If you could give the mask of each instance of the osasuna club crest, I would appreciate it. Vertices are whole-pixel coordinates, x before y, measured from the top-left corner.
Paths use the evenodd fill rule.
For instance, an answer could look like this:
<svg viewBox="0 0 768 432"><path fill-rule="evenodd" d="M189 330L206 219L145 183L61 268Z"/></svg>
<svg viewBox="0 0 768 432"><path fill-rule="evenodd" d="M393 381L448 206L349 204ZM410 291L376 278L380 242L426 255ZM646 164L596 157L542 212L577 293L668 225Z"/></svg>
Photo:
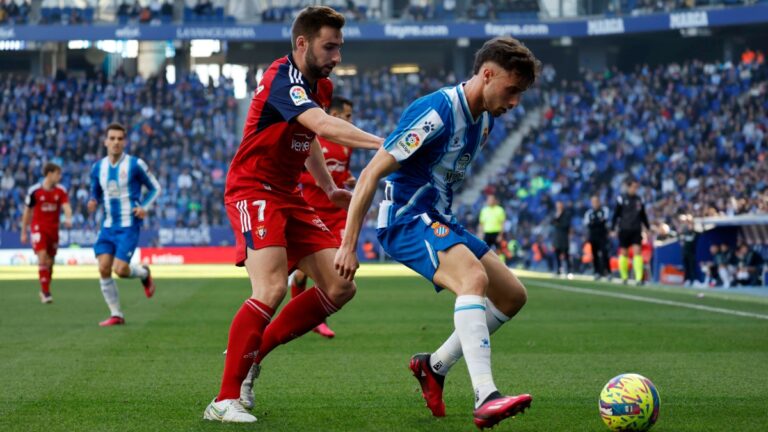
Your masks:
<svg viewBox="0 0 768 432"><path fill-rule="evenodd" d="M259 238L260 239L264 239L267 233L267 230L265 226L258 226L256 229L256 233Z"/></svg>

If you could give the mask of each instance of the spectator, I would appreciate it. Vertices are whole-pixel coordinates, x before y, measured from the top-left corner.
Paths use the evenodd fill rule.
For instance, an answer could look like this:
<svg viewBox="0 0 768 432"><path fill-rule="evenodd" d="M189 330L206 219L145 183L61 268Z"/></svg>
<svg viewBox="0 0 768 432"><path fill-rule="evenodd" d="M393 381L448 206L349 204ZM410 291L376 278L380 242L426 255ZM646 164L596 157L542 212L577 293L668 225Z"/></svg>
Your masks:
<svg viewBox="0 0 768 432"><path fill-rule="evenodd" d="M715 257L714 263L717 269L717 273L722 286L727 289L731 287L733 281L734 271L734 256L728 244L724 243L720 245L719 253Z"/></svg>
<svg viewBox="0 0 768 432"><path fill-rule="evenodd" d="M609 262L610 258L608 232L608 222L609 212L608 208L602 205L600 199L597 195L593 195L590 200L591 202L591 207L585 214L583 219L588 231L588 243L590 243L593 263L595 280L599 280L602 277L610 277L610 269Z"/></svg>
<svg viewBox="0 0 768 432"><path fill-rule="evenodd" d="M760 280L763 261L760 254L751 249L747 244L743 243L738 246L734 256L735 276L735 283L739 285L752 286L757 286L762 285Z"/></svg>
<svg viewBox="0 0 768 432"><path fill-rule="evenodd" d="M128 19L131 13L131 8L127 2L127 0L122 0L117 9L116 14L119 18Z"/></svg>
<svg viewBox="0 0 768 432"><path fill-rule="evenodd" d="M166 19L164 20L171 21L169 20L173 17L174 11L174 7L170 0L164 0L160 9L160 15Z"/></svg>
<svg viewBox="0 0 768 432"><path fill-rule="evenodd" d="M570 262L570 246L569 235L571 224L571 214L562 201L556 201L555 206L555 213L552 220L553 234L553 240L552 242L554 250L556 263L556 275L572 273L572 266Z"/></svg>
<svg viewBox="0 0 768 432"><path fill-rule="evenodd" d="M694 229L693 218L689 215L684 215L680 218L683 226L679 233L679 239L682 252L682 258L684 270L684 286L690 286L697 281L696 272L696 246L699 234Z"/></svg>
<svg viewBox="0 0 768 432"><path fill-rule="evenodd" d="M209 0L198 0L193 10L196 15L201 16L208 16L213 15L213 3Z"/></svg>

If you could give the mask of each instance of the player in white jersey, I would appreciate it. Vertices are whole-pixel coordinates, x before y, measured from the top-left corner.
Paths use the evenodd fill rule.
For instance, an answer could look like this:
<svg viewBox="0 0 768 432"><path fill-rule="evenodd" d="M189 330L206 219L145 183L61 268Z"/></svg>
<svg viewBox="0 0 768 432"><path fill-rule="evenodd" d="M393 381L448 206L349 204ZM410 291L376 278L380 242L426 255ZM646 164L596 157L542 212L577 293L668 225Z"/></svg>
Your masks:
<svg viewBox="0 0 768 432"><path fill-rule="evenodd" d="M352 280L359 264L355 253L361 225L380 179L388 175L384 200L380 203L377 234L386 253L431 281L438 291L444 288L456 294L454 317L455 331L439 349L431 354L418 354L412 357L410 367L420 383L427 405L435 416L445 416L442 392L446 372L464 355L475 393L474 423L481 428L489 427L530 407L531 395L501 396L493 381L490 364L490 335L519 311L528 299L525 288L484 242L465 230L452 214L451 205L455 192L463 181L467 168L487 138L495 117L518 105L522 94L536 79L540 63L527 48L514 38L502 37L487 41L476 54L472 77L467 82L440 90L415 101L404 112L397 127L361 174L350 206L344 239L334 262L342 277Z"/></svg>
<svg viewBox="0 0 768 432"><path fill-rule="evenodd" d="M101 229L94 250L99 266L101 290L111 313L109 318L99 323L100 326L120 325L125 323L119 300L116 282L112 278L112 271L122 278L139 278L144 288L145 294L149 299L154 293L155 287L148 265L130 265L131 258L138 243L140 229L149 206L154 202L161 190L160 184L150 172L145 162L141 159L124 153L126 133L125 127L114 122L107 127L104 145L107 149L107 156L94 164L91 171L91 198L87 204L89 212L94 212L99 204L103 204L104 212ZM147 193L142 197L142 188L147 188Z"/></svg>

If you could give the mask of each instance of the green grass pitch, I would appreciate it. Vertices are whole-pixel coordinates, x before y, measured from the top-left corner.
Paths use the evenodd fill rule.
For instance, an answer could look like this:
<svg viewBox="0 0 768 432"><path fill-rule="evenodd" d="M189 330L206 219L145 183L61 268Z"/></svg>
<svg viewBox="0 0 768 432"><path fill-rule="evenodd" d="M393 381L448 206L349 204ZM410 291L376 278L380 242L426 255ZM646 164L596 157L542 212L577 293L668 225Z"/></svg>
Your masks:
<svg viewBox="0 0 768 432"><path fill-rule="evenodd" d="M243 426L202 421L203 410L217 392L223 366L228 327L234 313L250 291L245 279L159 279L156 298L145 300L138 281L118 281L127 323L125 327L99 328L96 323L108 315L96 280L54 280L52 306L38 303L36 280L0 280L0 431L218 431L227 430L306 431L471 431L472 392L463 360L450 372L446 385L447 418L432 419L406 366L412 353L434 350L452 330L452 294L435 294L429 284L416 277L361 277L357 297L329 321L338 338L328 341L312 333L278 349L265 360L257 389L256 424ZM492 337L494 379L502 392L533 394L533 406L524 415L502 422L494 431L607 431L598 415L597 400L602 386L618 373L635 372L649 377L656 385L662 400L660 418L653 431L768 431L768 305L768 299L710 294L699 300L691 290L629 287L576 281L525 279L530 299L522 313ZM556 289L553 284L673 302L662 304ZM751 317L684 307L678 303L753 313Z"/></svg>

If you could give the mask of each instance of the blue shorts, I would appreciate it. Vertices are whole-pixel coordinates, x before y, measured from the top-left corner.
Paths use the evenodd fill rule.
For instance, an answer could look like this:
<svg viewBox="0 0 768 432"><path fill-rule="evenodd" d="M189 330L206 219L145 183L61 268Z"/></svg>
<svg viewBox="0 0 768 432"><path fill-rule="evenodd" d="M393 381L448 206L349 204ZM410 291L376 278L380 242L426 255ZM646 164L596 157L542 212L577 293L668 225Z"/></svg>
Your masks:
<svg viewBox="0 0 768 432"><path fill-rule="evenodd" d="M377 229L377 237L385 252L394 259L415 271L433 283L434 275L439 265L438 251L444 251L457 244L463 244L479 259L491 250L485 243L458 224L447 223L437 220L432 216L423 213L408 222L393 225ZM440 291L441 287L435 285L435 290Z"/></svg>
<svg viewBox="0 0 768 432"><path fill-rule="evenodd" d="M94 246L94 252L97 257L103 254L111 255L126 262L130 262L138 243L139 239L140 225L128 227L103 227Z"/></svg>

